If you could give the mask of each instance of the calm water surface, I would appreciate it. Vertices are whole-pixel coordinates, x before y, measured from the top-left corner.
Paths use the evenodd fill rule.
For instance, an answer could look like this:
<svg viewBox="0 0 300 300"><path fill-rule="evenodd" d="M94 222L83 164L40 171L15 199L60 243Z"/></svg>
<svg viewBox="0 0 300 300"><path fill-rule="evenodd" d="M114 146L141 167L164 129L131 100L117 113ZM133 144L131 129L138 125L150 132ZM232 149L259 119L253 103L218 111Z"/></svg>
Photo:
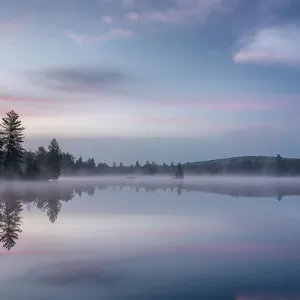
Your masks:
<svg viewBox="0 0 300 300"><path fill-rule="evenodd" d="M246 179L242 181L168 181L158 180L138 181L132 180L114 181L68 180L55 183L12 183L0 185L0 227L1 232L0 283L1 299L14 300L43 300L62 299L66 300L133 299L166 300L170 299L267 300L295 300L300 298L300 180L274 180L270 181Z"/></svg>

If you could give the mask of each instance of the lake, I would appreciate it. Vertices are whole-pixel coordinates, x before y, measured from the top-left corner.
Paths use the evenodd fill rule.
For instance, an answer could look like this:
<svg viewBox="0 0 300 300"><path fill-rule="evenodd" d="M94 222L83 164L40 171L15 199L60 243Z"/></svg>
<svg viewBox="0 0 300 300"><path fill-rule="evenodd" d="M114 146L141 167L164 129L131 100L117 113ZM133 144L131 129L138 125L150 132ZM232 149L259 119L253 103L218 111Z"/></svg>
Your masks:
<svg viewBox="0 0 300 300"><path fill-rule="evenodd" d="M46 300L50 299L77 300L121 299L130 300L209 299L226 300L295 300L300 298L300 178L187 178L180 180L141 177L137 178L66 178L56 182L34 183L26 182L0 183L0 223L1 237L0 282L1 300Z"/></svg>

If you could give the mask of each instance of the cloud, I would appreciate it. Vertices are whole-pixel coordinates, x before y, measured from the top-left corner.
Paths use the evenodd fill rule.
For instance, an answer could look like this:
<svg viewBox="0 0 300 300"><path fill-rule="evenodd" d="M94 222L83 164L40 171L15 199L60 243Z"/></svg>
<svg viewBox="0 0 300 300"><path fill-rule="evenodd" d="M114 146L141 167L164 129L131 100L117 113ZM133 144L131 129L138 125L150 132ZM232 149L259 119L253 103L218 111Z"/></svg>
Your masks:
<svg viewBox="0 0 300 300"><path fill-rule="evenodd" d="M119 84L124 82L128 78L124 74L118 71L99 68L80 67L76 68L59 68L49 69L34 73L31 78L33 82L41 86L45 87L49 87L53 89L67 91L93 92L97 91L101 91Z"/></svg>
<svg viewBox="0 0 300 300"><path fill-rule="evenodd" d="M300 64L300 26L287 26L285 27L273 27L260 29L252 36L246 36L238 43L242 45L233 58L236 63L247 63L268 64L272 63L295 64Z"/></svg>
<svg viewBox="0 0 300 300"><path fill-rule="evenodd" d="M159 7L159 9L153 0L147 3L147 10L141 10L138 12L130 12L125 15L129 20L136 21L141 21L151 23L174 23L181 22L187 20L191 20L192 16L196 18L192 20L203 21L212 13L216 11L220 11L224 12L235 3L235 0L209 0L211 1L203 0L178 0L174 1L167 2L166 1L167 5L163 5L163 8Z"/></svg>
<svg viewBox="0 0 300 300"><path fill-rule="evenodd" d="M114 23L113 22L113 18L110 16L102 16L101 20L105 23L108 24Z"/></svg>
<svg viewBox="0 0 300 300"><path fill-rule="evenodd" d="M147 124L167 124L165 123L174 124L184 124L189 122L190 120L186 118L174 117L149 117L145 116L147 117L141 117L137 119L138 123Z"/></svg>
<svg viewBox="0 0 300 300"><path fill-rule="evenodd" d="M14 44L18 39L18 35L22 34L23 30L28 28L28 26L31 22L32 21L28 18L14 18L16 19L12 19L1 21L0 19L0 38L1 44Z"/></svg>
<svg viewBox="0 0 300 300"><path fill-rule="evenodd" d="M274 95L262 97L249 96L245 96L241 95L238 97L232 97L216 95L214 96L210 96L202 97L199 99L175 99L170 100L166 99L160 99L160 105L164 107L170 108L191 110L196 109L200 109L203 111L213 111L234 112L238 112L273 111L280 111L299 108L297 104L299 102L300 96L295 95L293 96L287 96L283 97Z"/></svg>
<svg viewBox="0 0 300 300"><path fill-rule="evenodd" d="M95 36L83 35L70 32L67 33L68 37L75 42L79 44L83 44L98 43L113 39L126 38L133 36L133 31L129 29L117 28L116 29L112 29L108 32L106 34L98 35L100 36Z"/></svg>
<svg viewBox="0 0 300 300"><path fill-rule="evenodd" d="M22 18L18 19L17 18L8 20L2 21L0 21L0 35L5 33L10 32L26 27L30 22L29 18Z"/></svg>
<svg viewBox="0 0 300 300"><path fill-rule="evenodd" d="M11 94L0 94L0 101L10 103L45 103L49 102L49 100L44 98L40 98L23 96L18 96Z"/></svg>
<svg viewBox="0 0 300 300"><path fill-rule="evenodd" d="M134 21L138 21L139 19L139 15L137 13L133 12L130 12L126 14L126 17L130 20Z"/></svg>

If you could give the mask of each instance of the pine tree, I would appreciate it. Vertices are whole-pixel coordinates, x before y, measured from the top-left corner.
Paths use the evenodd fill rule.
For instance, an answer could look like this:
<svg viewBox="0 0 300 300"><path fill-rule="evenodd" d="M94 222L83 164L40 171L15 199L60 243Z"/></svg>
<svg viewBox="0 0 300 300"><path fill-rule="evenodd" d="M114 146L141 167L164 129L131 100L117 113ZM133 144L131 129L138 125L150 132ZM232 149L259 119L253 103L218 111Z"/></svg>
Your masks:
<svg viewBox="0 0 300 300"><path fill-rule="evenodd" d="M19 176L21 171L21 165L23 161L23 157L24 151L22 144L24 140L23 130L24 130L19 119L19 115L12 110L7 113L6 117L2 118L3 123L0 126L2 130L0 131L1 136L0 137L2 145L2 158L4 171L7 176L12 177Z"/></svg>
<svg viewBox="0 0 300 300"><path fill-rule="evenodd" d="M48 147L48 151L46 163L47 173L47 177L50 179L57 179L60 177L62 168L62 157L61 150L58 143L54 138L49 145Z"/></svg>
<svg viewBox="0 0 300 300"><path fill-rule="evenodd" d="M175 179L176 178L184 178L184 172L182 164L179 162L176 167Z"/></svg>

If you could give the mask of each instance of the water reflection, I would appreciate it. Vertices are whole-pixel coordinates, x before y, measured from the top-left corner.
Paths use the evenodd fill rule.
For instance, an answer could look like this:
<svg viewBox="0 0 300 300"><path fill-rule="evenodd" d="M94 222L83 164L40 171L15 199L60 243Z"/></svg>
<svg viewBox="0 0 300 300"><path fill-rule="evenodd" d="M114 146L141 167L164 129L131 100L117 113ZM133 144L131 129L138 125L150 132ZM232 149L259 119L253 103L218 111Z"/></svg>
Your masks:
<svg viewBox="0 0 300 300"><path fill-rule="evenodd" d="M183 181L133 180L73 181L38 183L0 183L0 242L6 250L1 253L0 265L3 271L0 275L1 295L3 299L54 299L79 300L85 298L93 300L102 298L115 300L150 299L160 300L173 299L255 300L300 300L300 285L299 274L300 260L299 251L300 247L299 230L300 218L298 197L284 198L291 195L300 195L297 181L276 180L263 182L247 180L241 182L213 180L209 182ZM213 194L231 195L235 198L218 196ZM236 196L250 198L237 200Z"/></svg>
<svg viewBox="0 0 300 300"><path fill-rule="evenodd" d="M15 246L16 242L18 238L18 234L22 232L21 228L22 219L20 215L23 209L21 200L20 200L18 195L13 192L8 191L4 193L0 203L0 242L3 243L3 247L8 250Z"/></svg>
<svg viewBox="0 0 300 300"><path fill-rule="evenodd" d="M21 231L22 219L21 214L24 207L30 211L35 207L44 212L52 223L56 222L64 202L65 204L76 196L81 197L85 194L89 196L93 196L97 190L102 190L111 189L116 192L121 192L126 188L135 193L139 193L143 191L147 193L153 193L159 190L165 192L171 192L181 196L190 192L201 192L228 195L235 197L273 197L281 202L285 196L295 195L300 197L300 185L293 182L283 180L279 181L274 180L261 182L260 180L252 181L246 180L237 184L235 181L226 181L211 180L210 182L178 181L144 181L124 180L112 181L108 180L102 181L96 181L79 180L75 181L65 181L37 183L2 183L0 186L0 241L5 249L10 250L15 246Z"/></svg>

